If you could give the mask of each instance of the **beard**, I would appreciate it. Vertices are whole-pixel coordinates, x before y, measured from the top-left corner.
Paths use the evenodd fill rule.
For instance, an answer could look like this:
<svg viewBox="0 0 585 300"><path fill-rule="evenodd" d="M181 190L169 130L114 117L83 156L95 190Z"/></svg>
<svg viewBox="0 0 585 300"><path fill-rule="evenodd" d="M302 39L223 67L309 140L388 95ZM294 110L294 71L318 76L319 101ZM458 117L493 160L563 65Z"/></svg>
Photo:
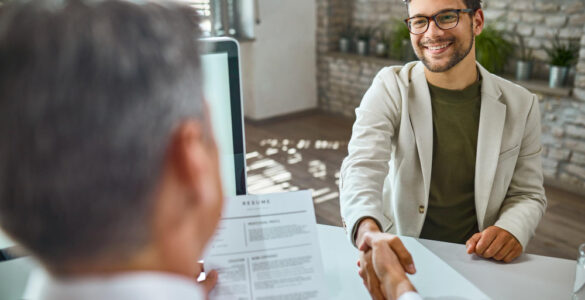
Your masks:
<svg viewBox="0 0 585 300"><path fill-rule="evenodd" d="M445 72L452 68L465 58L470 52L473 47L475 36L473 32L472 28L470 28L471 38L468 46L462 45L459 43L455 37L448 38L434 39L428 39L424 41L419 41L417 46L419 51L415 51L416 56L418 57L429 71L434 72ZM449 43L455 48L454 53L449 59L447 63L443 65L439 64L434 64L430 62L429 58L425 57L424 50L424 46L427 44L440 44L442 43Z"/></svg>

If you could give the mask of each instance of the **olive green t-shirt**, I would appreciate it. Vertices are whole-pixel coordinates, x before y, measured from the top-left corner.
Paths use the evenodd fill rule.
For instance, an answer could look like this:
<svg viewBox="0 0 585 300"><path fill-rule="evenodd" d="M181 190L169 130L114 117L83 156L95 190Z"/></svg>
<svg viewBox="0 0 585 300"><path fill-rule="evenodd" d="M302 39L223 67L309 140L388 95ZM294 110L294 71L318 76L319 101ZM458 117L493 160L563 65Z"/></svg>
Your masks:
<svg viewBox="0 0 585 300"><path fill-rule="evenodd" d="M463 243L475 233L478 232L474 193L475 166L481 97L481 79L462 90L449 90L429 85L432 107L433 129L433 152L432 169L429 200L426 219L420 237L423 238L458 243Z"/></svg>

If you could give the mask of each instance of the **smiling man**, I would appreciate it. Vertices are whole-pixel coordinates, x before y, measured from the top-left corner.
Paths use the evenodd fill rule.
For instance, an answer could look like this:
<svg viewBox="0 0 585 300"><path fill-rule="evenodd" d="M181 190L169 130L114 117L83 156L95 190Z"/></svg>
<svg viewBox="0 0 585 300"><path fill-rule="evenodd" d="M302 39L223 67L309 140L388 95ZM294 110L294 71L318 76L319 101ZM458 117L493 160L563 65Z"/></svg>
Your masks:
<svg viewBox="0 0 585 300"><path fill-rule="evenodd" d="M399 243L391 234L397 234L466 244L467 252L508 263L520 255L533 234L546 208L541 167L540 116L537 97L521 87L488 72L475 61L475 37L483 30L484 18L480 0L407 0L409 17L405 21L410 31L412 45L420 61L381 69L356 111L356 118L347 156L342 165L340 189L341 212L351 241L363 249L371 249L364 240L368 233L386 232L376 236L377 245L400 250ZM361 257L361 274L374 298L383 296L372 267L372 251L364 251ZM402 266L411 273L415 271L406 258Z"/></svg>

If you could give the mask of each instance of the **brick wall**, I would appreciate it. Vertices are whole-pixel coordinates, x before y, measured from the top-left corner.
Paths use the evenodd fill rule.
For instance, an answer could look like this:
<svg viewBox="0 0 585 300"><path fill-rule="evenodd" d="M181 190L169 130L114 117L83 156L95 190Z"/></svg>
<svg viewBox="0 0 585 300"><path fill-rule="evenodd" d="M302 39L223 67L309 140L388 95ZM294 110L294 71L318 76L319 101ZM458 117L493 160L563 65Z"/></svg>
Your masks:
<svg viewBox="0 0 585 300"><path fill-rule="evenodd" d="M343 115L349 118L355 118L354 110L359 104L363 95L370 85L373 78L380 69L391 64L398 64L388 60L369 57L361 57L349 54L332 53L322 55L323 68L319 70L328 74L327 81L323 82L323 88L321 96L323 100L323 104L321 108L327 111Z"/></svg>
<svg viewBox="0 0 585 300"><path fill-rule="evenodd" d="M328 99L324 95L327 88L326 84L329 80L329 73L327 70L327 64L324 58L325 54L338 51L338 42L341 32L348 26L351 19L350 15L352 2L348 0L316 0L317 6L317 30L316 34L317 52L317 90L319 107L327 107Z"/></svg>
<svg viewBox="0 0 585 300"><path fill-rule="evenodd" d="M353 4L353 9L351 14L352 18L352 24L356 27L362 28L369 27L378 27L395 19L401 20L406 18L407 14L406 6L402 0L355 0Z"/></svg>
<svg viewBox="0 0 585 300"><path fill-rule="evenodd" d="M561 97L552 97L541 94L542 133L543 153L543 169L546 181L551 184L580 193L585 193L585 102L577 101L573 98Z"/></svg>
<svg viewBox="0 0 585 300"><path fill-rule="evenodd" d="M506 0L484 0L483 5L486 23L494 26L495 28L520 35L524 38L526 46L533 51L535 61L534 70L534 76L542 78L548 78L548 57L544 47L550 47L552 38L558 36L562 41L579 40L582 36L585 23L585 5L583 0L563 1L565 3L555 3L555 1L527 0L510 1ZM507 39L517 44L516 38L510 35ZM513 70L515 66L512 59L508 69Z"/></svg>

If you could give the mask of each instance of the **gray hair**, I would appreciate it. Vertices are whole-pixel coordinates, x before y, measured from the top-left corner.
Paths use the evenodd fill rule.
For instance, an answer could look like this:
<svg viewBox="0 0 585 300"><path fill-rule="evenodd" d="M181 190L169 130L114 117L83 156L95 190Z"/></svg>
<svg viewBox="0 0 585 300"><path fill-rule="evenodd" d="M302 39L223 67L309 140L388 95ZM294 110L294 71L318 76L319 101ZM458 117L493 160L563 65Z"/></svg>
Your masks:
<svg viewBox="0 0 585 300"><path fill-rule="evenodd" d="M138 4L121 1L54 1L51 6L44 1L12 2L3 6L0 13L0 226L12 237L48 265L92 259L124 259L149 242L153 209L153 190L161 175L163 162L173 130L184 119L203 119L204 115L199 56L196 43L199 33L197 16L193 9L175 4L147 3Z"/></svg>

